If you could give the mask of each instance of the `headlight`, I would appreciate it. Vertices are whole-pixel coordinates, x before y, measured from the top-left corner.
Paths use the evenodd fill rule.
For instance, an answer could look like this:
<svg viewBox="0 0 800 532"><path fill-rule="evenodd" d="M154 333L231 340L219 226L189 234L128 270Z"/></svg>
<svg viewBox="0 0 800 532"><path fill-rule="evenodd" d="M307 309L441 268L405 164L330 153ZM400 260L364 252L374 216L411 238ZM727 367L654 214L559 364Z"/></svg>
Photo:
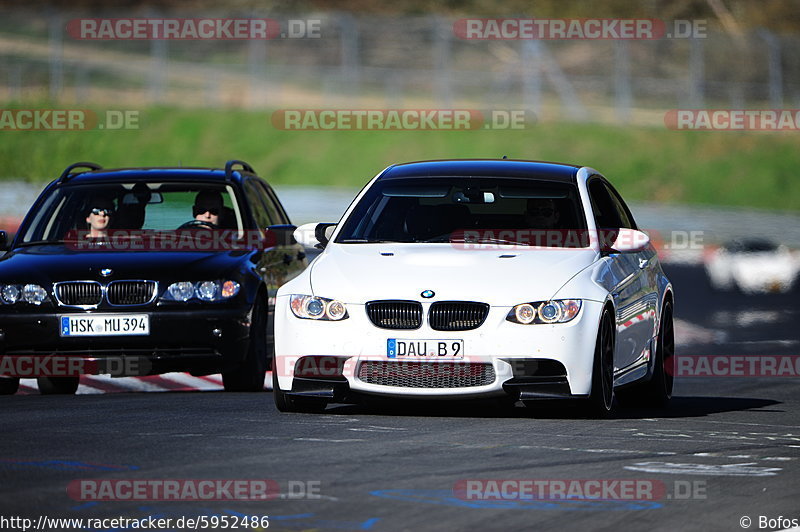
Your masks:
<svg viewBox="0 0 800 532"><path fill-rule="evenodd" d="M328 321L339 321L347 318L348 316L345 304L337 300L330 299L305 295L290 295L290 308L295 316L302 319L310 319Z"/></svg>
<svg viewBox="0 0 800 532"><path fill-rule="evenodd" d="M524 303L513 307L506 317L507 320L515 323L526 324L541 324L562 323L569 322L577 316L581 308L581 300L575 299L566 299L564 300L556 300Z"/></svg>
<svg viewBox="0 0 800 532"><path fill-rule="evenodd" d="M238 282L230 280L223 281L213 280L194 282L186 281L171 283L162 297L162 300L168 301L185 302L195 298L205 302L220 301L232 298L239 293L240 287Z"/></svg>
<svg viewBox="0 0 800 532"><path fill-rule="evenodd" d="M39 305L44 302L47 298L47 293L45 289L38 285L34 284L28 284L24 286L22 293L22 299L27 302L35 305Z"/></svg>
<svg viewBox="0 0 800 532"><path fill-rule="evenodd" d="M25 285L0 285L0 300L5 304L14 304L19 302L23 302L35 305L40 305L48 300L47 291L39 285L35 284L27 284Z"/></svg>
<svg viewBox="0 0 800 532"><path fill-rule="evenodd" d="M19 300L20 296L20 291L18 287L14 285L4 285L0 293L0 297L2 297L2 301L7 304L14 304Z"/></svg>
<svg viewBox="0 0 800 532"><path fill-rule="evenodd" d="M536 315L536 309L533 305L529 304L524 304L518 305L514 308L514 316L517 322L524 324L529 324L535 319Z"/></svg>
<svg viewBox="0 0 800 532"><path fill-rule="evenodd" d="M194 285L189 282L178 282L170 285L163 298L175 301L188 301L194 294Z"/></svg>
<svg viewBox="0 0 800 532"><path fill-rule="evenodd" d="M197 298L203 301L213 301L217 293L218 289L218 284L214 281L204 281L197 284L195 291Z"/></svg>

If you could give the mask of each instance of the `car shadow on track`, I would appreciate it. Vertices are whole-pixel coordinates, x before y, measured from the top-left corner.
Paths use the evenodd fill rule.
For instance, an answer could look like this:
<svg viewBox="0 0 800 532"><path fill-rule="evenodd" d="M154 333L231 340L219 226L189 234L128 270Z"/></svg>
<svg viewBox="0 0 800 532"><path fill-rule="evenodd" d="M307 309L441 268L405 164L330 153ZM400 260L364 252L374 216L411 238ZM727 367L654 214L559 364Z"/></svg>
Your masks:
<svg viewBox="0 0 800 532"><path fill-rule="evenodd" d="M430 401L399 402L393 401L377 401L358 405L337 405L328 407L325 413L332 415L360 415L424 417L483 418L586 419L592 418L581 403L568 401L541 401L530 407L518 403L514 406L489 402L452 402ZM718 413L751 410L763 412L779 412L783 410L761 410L782 402L770 399L726 397L687 396L673 398L669 406L665 408L616 408L610 419L681 418L702 417Z"/></svg>

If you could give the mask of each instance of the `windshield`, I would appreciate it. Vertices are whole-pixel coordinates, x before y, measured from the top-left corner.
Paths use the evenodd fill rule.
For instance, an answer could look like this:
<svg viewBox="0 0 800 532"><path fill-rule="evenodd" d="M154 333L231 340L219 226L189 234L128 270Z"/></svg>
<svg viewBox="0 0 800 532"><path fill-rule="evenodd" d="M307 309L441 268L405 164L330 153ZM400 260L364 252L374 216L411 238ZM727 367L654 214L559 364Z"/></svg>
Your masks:
<svg viewBox="0 0 800 532"><path fill-rule="evenodd" d="M378 181L362 198L344 224L335 242L349 244L380 242L450 242L467 240L554 247L586 247L589 243L575 235L585 235L586 224L577 188L574 184L531 179L448 177L444 178L413 178Z"/></svg>
<svg viewBox="0 0 800 532"><path fill-rule="evenodd" d="M242 216L233 188L229 186L158 182L133 182L117 184L91 184L69 185L56 188L44 201L22 239L22 243L39 242L57 242L76 234L101 237L109 233L124 233L163 232L189 228L227 229L238 231L243 229Z"/></svg>

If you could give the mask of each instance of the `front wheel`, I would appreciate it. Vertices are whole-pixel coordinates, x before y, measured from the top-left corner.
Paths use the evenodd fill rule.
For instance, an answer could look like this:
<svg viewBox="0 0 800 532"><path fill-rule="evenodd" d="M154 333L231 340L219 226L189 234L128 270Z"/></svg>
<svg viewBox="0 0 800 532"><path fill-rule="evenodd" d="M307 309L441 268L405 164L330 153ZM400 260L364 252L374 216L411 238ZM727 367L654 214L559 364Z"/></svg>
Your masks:
<svg viewBox="0 0 800 532"><path fill-rule="evenodd" d="M614 402L613 373L614 365L613 361L615 344L614 321L610 311L606 308L603 312L598 331L594 357L591 392L588 401L588 412L590 416L600 418L609 416L613 408Z"/></svg>
<svg viewBox="0 0 800 532"><path fill-rule="evenodd" d="M79 383L79 377L38 377L37 382L39 390L42 395L71 395L76 393Z"/></svg>
<svg viewBox="0 0 800 532"><path fill-rule="evenodd" d="M254 304L251 317L251 324L247 352L244 359L236 369L222 372L224 390L230 392L254 392L263 391L267 365L267 317L265 297L259 293Z"/></svg>

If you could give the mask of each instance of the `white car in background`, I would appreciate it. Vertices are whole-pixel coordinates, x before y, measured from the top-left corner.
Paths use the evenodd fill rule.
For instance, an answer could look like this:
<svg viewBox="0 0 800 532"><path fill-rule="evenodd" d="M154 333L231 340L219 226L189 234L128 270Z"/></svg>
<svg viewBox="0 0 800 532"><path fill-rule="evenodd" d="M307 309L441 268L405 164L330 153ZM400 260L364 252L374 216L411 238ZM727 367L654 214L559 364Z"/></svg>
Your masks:
<svg viewBox="0 0 800 532"><path fill-rule="evenodd" d="M673 292L646 234L639 232L628 207L604 177L591 168L543 162L504 160L445 160L394 165L381 172L357 196L338 224L309 224L298 228L294 237L304 245L325 248L307 269L278 290L275 314L274 400L280 411L321 411L330 403L356 402L367 396L413 399L500 398L500 402L533 404L542 399L582 399L594 415L607 415L615 405L615 396L627 403L665 405L671 396L673 379L669 368L674 354Z"/></svg>
<svg viewBox="0 0 800 532"><path fill-rule="evenodd" d="M746 294L752 294L774 292L790 292L800 271L800 258L786 247L763 239L745 239L728 242L712 252L705 260L705 269L712 287L718 290L730 290L737 289Z"/></svg>

